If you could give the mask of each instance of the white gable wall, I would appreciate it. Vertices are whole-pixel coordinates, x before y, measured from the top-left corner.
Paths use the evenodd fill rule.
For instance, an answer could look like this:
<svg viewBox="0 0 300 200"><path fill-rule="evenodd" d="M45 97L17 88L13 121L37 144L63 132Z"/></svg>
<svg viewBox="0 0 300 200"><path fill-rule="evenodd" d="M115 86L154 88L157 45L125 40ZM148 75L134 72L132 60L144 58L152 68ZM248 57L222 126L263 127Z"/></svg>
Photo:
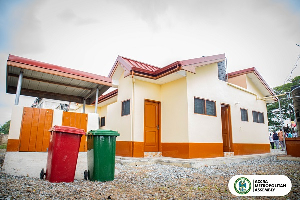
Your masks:
<svg viewBox="0 0 300 200"><path fill-rule="evenodd" d="M221 109L221 103L230 104L231 111L232 133L233 143L250 143L261 144L268 143L268 126L266 106L265 102L261 100L257 100L255 95L245 92L228 85L227 83L218 79L217 72L217 64L212 64L206 66L200 67L196 69L196 74L188 73L187 78L188 115L188 120L189 142L194 143L223 143L222 134ZM216 101L216 108L217 116L211 116L198 114L194 114L194 96L202 98ZM264 112L264 117L265 123L263 124L253 122L252 111ZM240 108L248 109L248 122L241 121L241 113ZM251 80L246 80L249 86L251 91L256 93L261 94Z"/></svg>
<svg viewBox="0 0 300 200"><path fill-rule="evenodd" d="M129 77L124 78L124 75L122 74L119 79L117 102L114 103L107 106L106 113L106 124L105 129L107 129L117 131L121 134L117 138L117 140L122 141L131 141L132 137L131 132L132 122L131 124L132 106L132 79ZM127 100L130 99L130 115L125 116L121 116L121 112L122 102ZM102 110L99 114L99 116L105 116L105 110Z"/></svg>
<svg viewBox="0 0 300 200"><path fill-rule="evenodd" d="M196 68L196 74L188 73L187 76L187 88L188 110L188 124L189 138L189 142L194 143L222 143L222 134L221 119L220 112L221 114L220 103L220 93L223 92L219 82L223 82L218 79L218 68L217 63L212 64ZM213 116L203 115L194 113L194 97L197 97L216 101L216 109L217 117Z"/></svg>

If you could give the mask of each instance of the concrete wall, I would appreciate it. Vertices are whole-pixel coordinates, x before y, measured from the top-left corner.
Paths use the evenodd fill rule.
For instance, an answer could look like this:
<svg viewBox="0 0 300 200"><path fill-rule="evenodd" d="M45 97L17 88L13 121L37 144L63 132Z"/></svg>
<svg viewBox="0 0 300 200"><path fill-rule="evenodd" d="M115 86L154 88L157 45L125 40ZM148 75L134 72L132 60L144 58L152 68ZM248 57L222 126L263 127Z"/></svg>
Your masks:
<svg viewBox="0 0 300 200"><path fill-rule="evenodd" d="M22 122L23 112L23 106L14 105L12 109L12 113L10 126L8 139L19 139Z"/></svg>
<svg viewBox="0 0 300 200"><path fill-rule="evenodd" d="M188 114L187 91L187 85L186 78L183 78L167 83L161 86L161 142L166 143L184 143L189 142L188 135Z"/></svg>
<svg viewBox="0 0 300 200"><path fill-rule="evenodd" d="M262 144L269 143L268 138L268 129L266 103L261 100L257 100L255 95L246 92L235 88L228 85L226 82L218 80L217 73L217 64L213 64L205 66L196 69L196 74L192 74L188 73L187 78L188 104L189 142L212 143L223 143L222 134L221 111L221 105L222 103L230 105L231 111L232 131L233 143L247 143ZM216 101L216 109L217 117L204 115L194 114L194 96ZM264 124L253 122L252 111L264 112ZM248 122L241 121L241 108L248 109ZM247 79L247 83L251 89L252 92L256 93L260 96L262 95L258 90L250 79Z"/></svg>
<svg viewBox="0 0 300 200"><path fill-rule="evenodd" d="M221 104L220 90L223 83L225 84L225 82L218 79L218 68L217 63L197 68L196 69L196 74L187 73L187 86L188 108L188 122L189 138L189 142L194 143L222 143L222 136L221 111L220 102ZM216 101L216 110L217 116L211 116L199 114L194 114L194 97L197 97L206 99Z"/></svg>
<svg viewBox="0 0 300 200"><path fill-rule="evenodd" d="M117 139L119 141L132 141L133 137L132 132L132 116L133 110L132 95L133 85L131 77L127 76L129 77L124 78L124 74L122 74L118 82L118 91L117 102L111 104L107 106L106 111L106 124L105 129L107 129L117 131L121 134L120 135ZM121 116L121 111L122 102L127 100L130 99L130 114L125 116ZM101 109L99 115L101 116L105 116L105 111Z"/></svg>

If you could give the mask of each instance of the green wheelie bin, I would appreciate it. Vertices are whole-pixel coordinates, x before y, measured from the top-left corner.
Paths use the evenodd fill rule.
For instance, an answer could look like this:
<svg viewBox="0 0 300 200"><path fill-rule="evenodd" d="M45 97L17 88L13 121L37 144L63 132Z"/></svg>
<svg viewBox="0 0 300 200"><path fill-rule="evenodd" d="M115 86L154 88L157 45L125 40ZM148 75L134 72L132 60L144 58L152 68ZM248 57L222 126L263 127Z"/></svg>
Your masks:
<svg viewBox="0 0 300 200"><path fill-rule="evenodd" d="M100 182L110 181L114 180L115 166L115 159L116 141L116 137L120 135L117 131L99 129L97 130L92 130L87 133L87 156L88 170L84 172L84 179L94 181L102 181Z"/></svg>

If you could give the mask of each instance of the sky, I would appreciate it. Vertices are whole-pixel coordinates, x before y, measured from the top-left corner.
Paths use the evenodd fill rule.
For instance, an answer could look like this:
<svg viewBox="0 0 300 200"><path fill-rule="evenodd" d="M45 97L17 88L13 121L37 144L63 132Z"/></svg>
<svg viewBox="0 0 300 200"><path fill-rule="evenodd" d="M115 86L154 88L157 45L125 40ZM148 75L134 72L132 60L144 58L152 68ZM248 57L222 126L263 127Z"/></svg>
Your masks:
<svg viewBox="0 0 300 200"><path fill-rule="evenodd" d="M126 57L160 67L163 67L173 62L183 60L225 53L227 60L227 71L231 72L251 67L255 67L270 86L275 87L283 84L293 68L300 53L300 47L295 44L300 44L300 0L294 0L143 0L4 0L0 0L0 125L11 119L11 111L14 104L15 95L6 93L6 62L9 54L15 55L52 64L106 76L108 75L118 55ZM19 105L30 106L33 102L34 98L21 96ZM293 77L300 75L300 65L293 73Z"/></svg>

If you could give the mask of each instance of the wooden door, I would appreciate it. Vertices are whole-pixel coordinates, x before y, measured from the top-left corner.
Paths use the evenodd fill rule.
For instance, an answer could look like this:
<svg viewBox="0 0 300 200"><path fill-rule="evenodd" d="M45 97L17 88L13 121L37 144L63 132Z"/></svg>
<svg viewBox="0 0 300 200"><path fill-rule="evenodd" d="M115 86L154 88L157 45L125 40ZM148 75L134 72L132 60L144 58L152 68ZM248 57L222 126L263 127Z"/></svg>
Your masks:
<svg viewBox="0 0 300 200"><path fill-rule="evenodd" d="M87 129L87 114L83 113L65 112L63 112L63 118L62 125L65 126L69 126L81 129L83 129L86 133ZM82 152L87 151L87 144L86 137L84 134L81 138L80 148L79 151Z"/></svg>
<svg viewBox="0 0 300 200"><path fill-rule="evenodd" d="M221 108L221 113L222 125L222 129L223 147L223 151L226 152L231 152L233 150L232 147L231 129L231 122L230 113L230 109L229 105L222 105Z"/></svg>
<svg viewBox="0 0 300 200"><path fill-rule="evenodd" d="M49 129L50 129L52 125L53 115L53 110L49 109L43 109L27 107L24 107L23 111L22 124L20 132L20 142L19 151L23 151L28 152L26 151L37 152L46 152L49 145L50 138L50 134Z"/></svg>
<svg viewBox="0 0 300 200"><path fill-rule="evenodd" d="M157 152L159 151L160 137L160 103L158 102L149 101L145 101L144 116L144 151L147 152Z"/></svg>

